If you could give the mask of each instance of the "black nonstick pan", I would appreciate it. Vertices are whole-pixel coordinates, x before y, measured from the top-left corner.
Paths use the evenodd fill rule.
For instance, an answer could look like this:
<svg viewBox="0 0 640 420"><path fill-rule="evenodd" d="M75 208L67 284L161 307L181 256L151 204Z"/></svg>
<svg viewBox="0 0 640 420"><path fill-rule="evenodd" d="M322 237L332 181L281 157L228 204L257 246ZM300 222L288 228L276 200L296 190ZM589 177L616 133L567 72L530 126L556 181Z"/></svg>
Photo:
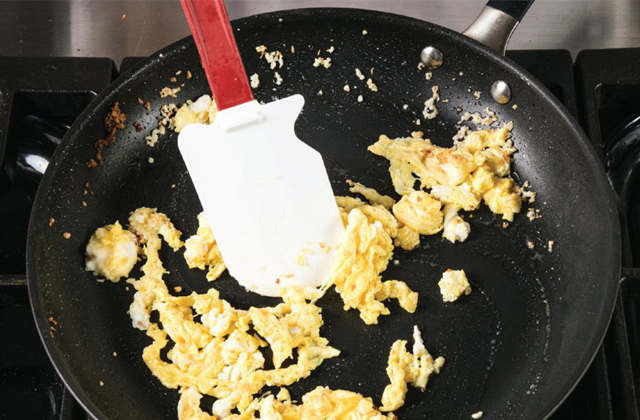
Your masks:
<svg viewBox="0 0 640 420"><path fill-rule="evenodd" d="M395 15L351 9L313 9L276 12L235 21L235 33L248 75L257 73L262 81L254 93L258 100L268 101L301 92L307 102L295 128L299 136L323 154L336 195L347 194L347 178L394 196L386 161L365 150L382 134L399 138L419 129L437 145L450 146L463 111L493 110L501 120L514 122L515 177L531 184L538 197L531 206L542 216L530 222L523 210L508 227L485 208L468 217L472 231L466 242L451 244L438 235L423 238L420 246L411 252L397 251L383 278L403 280L421 295L416 313L408 314L391 301L391 315L381 317L378 325L364 326L356 311L344 312L338 295L332 290L320 301L325 323L322 332L343 355L326 361L307 378L289 387L294 400L318 385L351 390L370 396L377 405L388 380L385 369L390 346L397 339L411 340L413 325L419 326L430 354L447 359L440 374L432 377L424 393L410 387L405 406L395 413L405 419L466 419L479 410L486 419L539 419L547 417L566 397L591 362L608 325L616 294L620 265L619 227L613 197L602 167L583 132L547 90L514 63L469 38L433 24ZM84 248L95 228L118 220L124 224L130 211L145 205L166 213L186 238L196 232L200 205L177 148L175 133L169 132L150 148L143 139L157 124L162 104L181 103L209 92L192 38L187 38L148 58L101 93L75 123L56 152L38 190L30 223L27 264L30 296L37 325L51 360L79 402L97 419L176 419L177 391L164 388L142 362L141 352L151 339L132 327L127 311L135 290L125 283L99 283L84 267ZM246 292L228 275L208 284L202 271L188 269L180 251L176 253L164 247L161 252L169 288L180 286L182 295L214 288L235 307L274 305L278 301ZM95 157L94 141L104 137L104 118L116 101L127 116L125 127L102 152L104 165L90 168L85 163ZM443 304L437 284L443 270L464 268L474 291L453 303ZM443 64L426 80L427 69L418 69L421 50L429 44L443 52ZM255 48L261 45L283 52L282 84L276 85L274 73ZM439 116L427 122L421 114L434 84L440 88ZM490 88L499 79L511 87L512 101L501 105L492 100ZM374 79L379 91L373 92L356 75L356 67ZM181 86L176 98L160 98L160 89ZM331 68L313 67L318 53L331 59ZM150 111L138 102L150 102Z"/></svg>

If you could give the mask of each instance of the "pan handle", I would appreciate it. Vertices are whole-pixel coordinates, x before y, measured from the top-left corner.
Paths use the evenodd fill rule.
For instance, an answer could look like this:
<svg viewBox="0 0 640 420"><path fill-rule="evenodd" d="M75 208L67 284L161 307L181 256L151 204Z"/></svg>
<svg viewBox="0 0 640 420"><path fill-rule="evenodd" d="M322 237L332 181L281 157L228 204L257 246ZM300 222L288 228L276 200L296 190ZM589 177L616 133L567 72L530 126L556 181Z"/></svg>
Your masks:
<svg viewBox="0 0 640 420"><path fill-rule="evenodd" d="M507 45L516 27L522 19L535 0L489 0L487 4L476 19L462 34L483 44L501 55L505 54Z"/></svg>

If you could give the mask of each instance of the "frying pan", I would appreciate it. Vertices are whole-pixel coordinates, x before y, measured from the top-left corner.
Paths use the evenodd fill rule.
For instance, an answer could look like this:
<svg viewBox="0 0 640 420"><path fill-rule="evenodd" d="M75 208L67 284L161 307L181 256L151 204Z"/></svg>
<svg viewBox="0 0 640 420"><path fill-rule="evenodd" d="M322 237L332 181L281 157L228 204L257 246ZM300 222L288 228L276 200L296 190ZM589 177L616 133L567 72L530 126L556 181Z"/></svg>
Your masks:
<svg viewBox="0 0 640 420"><path fill-rule="evenodd" d="M383 278L403 280L421 295L416 313L408 315L394 302L388 303L391 313L372 326L365 326L355 311L344 312L339 297L332 290L319 302L325 322L322 332L343 355L326 361L307 378L289 387L294 399L318 385L351 390L371 397L377 404L388 381L385 370L390 345L397 339L411 340L412 327L417 324L431 353L447 360L440 374L433 377L424 393L410 388L405 406L395 413L401 418L457 419L482 410L486 419L544 419L562 402L587 368L599 346L611 316L620 270L619 226L612 193L598 159L581 129L546 89L514 63L469 38L433 24L395 15L352 9L309 9L269 13L235 21L235 33L248 74L258 73L262 82L254 92L258 100L269 101L299 92L307 101L295 128L299 136L323 154L336 194L347 194L346 178L394 195L385 160L365 151L383 133L395 138L419 129L437 145L450 146L462 110L479 111L490 106L502 121L514 121L515 173L520 182L529 181L538 196L533 206L543 217L530 221L522 213L505 229L502 220L484 208L468 217L472 230L467 242L452 244L438 236L422 237L422 244L411 252L397 251ZM166 135L152 148L142 138L157 125L159 107L168 102L180 103L207 93L207 84L191 37L163 49L123 75L96 99L74 124L56 152L39 188L30 222L27 265L31 304L44 345L62 378L83 407L98 419L176 419L177 391L163 388L143 364L140 353L151 340L132 326L127 312L134 290L126 284L99 283L84 268L84 247L98 226L126 220L130 211L145 205L166 213L186 237L195 233L201 207L177 149L175 132ZM248 293L227 276L207 284L204 271L188 269L181 252L174 253L165 246L161 251L168 287L182 286L181 295L214 287L235 307L274 305L279 301ZM89 168L84 164L95 155L94 141L104 136L104 118L116 100L127 117L126 126L103 152L104 166ZM449 305L442 302L436 282L447 268L466 270L474 292ZM445 59L428 83L418 66L420 51L427 45L438 46ZM254 48L260 45L283 52L282 85L274 84L274 75ZM442 99L437 119L417 123L432 85L439 85ZM512 88L512 102L499 106L489 96L490 85L500 78ZM356 67L372 76L379 89L373 93L355 74ZM183 84L177 98L159 98L161 88ZM312 66L317 53L333 59L330 69ZM150 102L151 112L138 103L137 98ZM470 93L477 90L483 93L479 100ZM137 133L134 121L145 129ZM57 323L53 332L49 319Z"/></svg>

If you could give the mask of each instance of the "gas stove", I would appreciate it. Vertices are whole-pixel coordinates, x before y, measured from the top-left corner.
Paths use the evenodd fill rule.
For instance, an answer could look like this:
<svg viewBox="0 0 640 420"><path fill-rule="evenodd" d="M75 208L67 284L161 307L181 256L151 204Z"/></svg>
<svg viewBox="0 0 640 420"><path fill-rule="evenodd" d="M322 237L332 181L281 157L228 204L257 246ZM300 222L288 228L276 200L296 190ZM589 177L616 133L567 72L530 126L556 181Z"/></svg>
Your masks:
<svg viewBox="0 0 640 420"><path fill-rule="evenodd" d="M30 211L39 181L54 150L74 120L96 95L119 75L113 60L98 58L32 58L0 57L0 162L0 419L25 419L83 420L91 418L74 399L52 366L38 336L29 303L25 271L26 238ZM582 50L574 61L567 50L528 50L510 51L506 54L545 84L580 122L598 151L617 195L624 240L623 269L618 297L612 320L604 341L592 364L572 393L551 418L599 420L609 419L640 420L638 405L640 385L640 143L640 73L636 70L640 59L640 49ZM134 65L140 58L130 56L121 62L120 73Z"/></svg>

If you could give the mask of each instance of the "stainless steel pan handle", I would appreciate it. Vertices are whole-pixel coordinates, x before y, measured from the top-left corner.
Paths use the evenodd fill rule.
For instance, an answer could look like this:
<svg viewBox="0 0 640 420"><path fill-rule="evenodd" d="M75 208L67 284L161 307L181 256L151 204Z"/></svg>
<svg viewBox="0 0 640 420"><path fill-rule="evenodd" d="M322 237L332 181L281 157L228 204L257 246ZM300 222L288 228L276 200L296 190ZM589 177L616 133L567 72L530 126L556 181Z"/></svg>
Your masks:
<svg viewBox="0 0 640 420"><path fill-rule="evenodd" d="M501 55L505 54L507 45L515 29L535 0L489 0L487 4L476 19L462 34L477 41L485 45Z"/></svg>

